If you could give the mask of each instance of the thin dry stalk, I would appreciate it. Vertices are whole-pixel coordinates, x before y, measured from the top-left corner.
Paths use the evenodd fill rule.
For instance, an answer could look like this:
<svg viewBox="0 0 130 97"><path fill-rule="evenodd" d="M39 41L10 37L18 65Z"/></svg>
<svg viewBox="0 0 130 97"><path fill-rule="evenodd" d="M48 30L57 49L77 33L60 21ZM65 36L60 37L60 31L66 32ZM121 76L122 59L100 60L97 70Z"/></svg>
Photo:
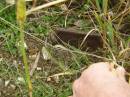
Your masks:
<svg viewBox="0 0 130 97"><path fill-rule="evenodd" d="M93 31L97 31L97 29L93 29L89 31L84 38L80 46L80 49L82 47L84 43L87 38Z"/></svg>
<svg viewBox="0 0 130 97"><path fill-rule="evenodd" d="M66 2L68 0L55 0L57 1L50 2L46 4L44 4L40 6L33 8L29 10L28 10L26 14L28 15L35 11L45 8L55 5L59 4L60 3Z"/></svg>

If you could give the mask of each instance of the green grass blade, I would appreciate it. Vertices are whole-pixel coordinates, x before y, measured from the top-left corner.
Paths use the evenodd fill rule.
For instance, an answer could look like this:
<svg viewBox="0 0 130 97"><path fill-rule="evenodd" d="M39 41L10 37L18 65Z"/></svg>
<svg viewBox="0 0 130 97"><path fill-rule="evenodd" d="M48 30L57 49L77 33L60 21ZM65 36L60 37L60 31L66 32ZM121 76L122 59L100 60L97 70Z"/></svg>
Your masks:
<svg viewBox="0 0 130 97"><path fill-rule="evenodd" d="M24 28L24 23L26 19L26 5L25 0L17 0L16 6L17 10L16 15L17 13L17 20L18 24L20 27L20 48L23 59L23 61L25 68L25 73L28 86L29 90L29 96L32 97L32 85L30 77L29 66L28 65L26 53L24 45L25 41L24 43L24 30L23 32Z"/></svg>
<svg viewBox="0 0 130 97"><path fill-rule="evenodd" d="M102 4L101 1L103 0L94 0L96 1L96 5L99 13L100 12L101 14L101 9L100 4Z"/></svg>
<svg viewBox="0 0 130 97"><path fill-rule="evenodd" d="M103 11L105 15L107 12L108 4L108 0L103 0Z"/></svg>

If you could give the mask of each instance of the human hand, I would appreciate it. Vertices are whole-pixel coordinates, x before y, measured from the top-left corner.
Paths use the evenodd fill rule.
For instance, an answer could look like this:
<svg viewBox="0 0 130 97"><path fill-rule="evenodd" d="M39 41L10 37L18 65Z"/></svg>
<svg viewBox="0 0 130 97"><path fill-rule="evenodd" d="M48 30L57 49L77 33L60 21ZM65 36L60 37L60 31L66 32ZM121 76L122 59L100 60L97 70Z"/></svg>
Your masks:
<svg viewBox="0 0 130 97"><path fill-rule="evenodd" d="M81 77L74 82L73 87L73 96L69 96L72 97L130 97L130 88L129 84L125 81L125 69L122 67L117 67L115 70L113 67L112 69L110 64L106 62L99 62L101 63L96 63L92 65L82 73Z"/></svg>

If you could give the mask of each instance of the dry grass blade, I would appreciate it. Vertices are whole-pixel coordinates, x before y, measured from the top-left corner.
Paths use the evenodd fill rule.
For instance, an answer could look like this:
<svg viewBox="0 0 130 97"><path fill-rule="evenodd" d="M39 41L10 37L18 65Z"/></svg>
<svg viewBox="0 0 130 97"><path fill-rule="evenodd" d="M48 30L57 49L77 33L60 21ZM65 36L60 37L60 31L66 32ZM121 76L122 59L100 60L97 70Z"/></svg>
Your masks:
<svg viewBox="0 0 130 97"><path fill-rule="evenodd" d="M70 72L65 72L63 73L54 74L54 75L48 77L48 78L57 77L57 76L60 77L58 76L68 75L72 75L74 73Z"/></svg>
<svg viewBox="0 0 130 97"><path fill-rule="evenodd" d="M30 72L30 76L32 76L34 72L37 67L40 56L40 51L37 55L37 56L34 63Z"/></svg>
<svg viewBox="0 0 130 97"><path fill-rule="evenodd" d="M113 21L119 18L123 15L124 16L128 15L130 12L130 7L126 9L118 14L112 21Z"/></svg>
<svg viewBox="0 0 130 97"><path fill-rule="evenodd" d="M99 29L94 29L90 30L84 38L82 42L81 41L80 49L82 47L84 43L87 38L93 31L97 31Z"/></svg>
<svg viewBox="0 0 130 97"><path fill-rule="evenodd" d="M27 11L27 15L31 14L32 12L37 11L41 9L49 7L60 3L66 2L68 0L55 0L57 1L50 2L46 4L44 4L40 6L33 8Z"/></svg>
<svg viewBox="0 0 130 97"><path fill-rule="evenodd" d="M119 53L118 57L120 57L125 54L129 51L130 51L130 48L127 48L125 49L120 52Z"/></svg>

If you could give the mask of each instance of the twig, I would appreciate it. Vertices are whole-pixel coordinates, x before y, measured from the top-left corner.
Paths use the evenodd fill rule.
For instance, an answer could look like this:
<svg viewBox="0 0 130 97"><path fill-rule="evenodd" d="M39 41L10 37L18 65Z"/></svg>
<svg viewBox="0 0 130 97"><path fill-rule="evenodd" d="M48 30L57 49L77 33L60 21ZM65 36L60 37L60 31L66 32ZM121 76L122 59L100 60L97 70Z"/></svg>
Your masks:
<svg viewBox="0 0 130 97"><path fill-rule="evenodd" d="M50 2L46 4L44 4L40 6L33 8L29 10L28 10L26 14L28 15L35 11L45 8L55 5L61 3L68 1L66 0L55 0L57 1Z"/></svg>

